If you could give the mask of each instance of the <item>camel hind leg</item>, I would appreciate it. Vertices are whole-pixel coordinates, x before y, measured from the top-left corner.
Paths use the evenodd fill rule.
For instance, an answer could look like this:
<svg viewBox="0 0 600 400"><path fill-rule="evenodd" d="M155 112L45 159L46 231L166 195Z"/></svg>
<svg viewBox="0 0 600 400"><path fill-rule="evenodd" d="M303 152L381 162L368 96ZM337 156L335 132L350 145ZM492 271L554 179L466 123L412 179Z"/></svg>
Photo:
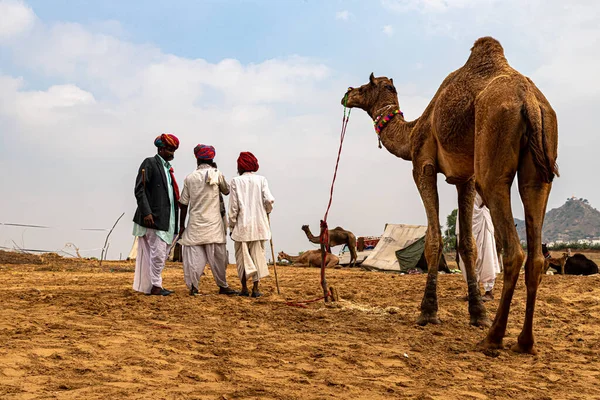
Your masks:
<svg viewBox="0 0 600 400"><path fill-rule="evenodd" d="M530 151L523 156L518 172L519 191L524 207L526 225L528 254L525 266L525 279L527 290L527 298L525 318L523 327L517 342L512 349L518 352L535 354L533 331L533 319L538 287L542 279L545 261L542 251L542 229L546 207L551 188L551 183L543 182L540 178L535 166Z"/></svg>
<svg viewBox="0 0 600 400"><path fill-rule="evenodd" d="M510 183L496 183L491 190L487 189L483 197L489 209L497 236L502 244L503 254L502 258L504 275L504 280L501 297L494 321L486 337L479 345L483 348L502 348L511 303L521 267L525 257L518 238L512 215L510 199Z"/></svg>
<svg viewBox="0 0 600 400"><path fill-rule="evenodd" d="M501 296L495 318L486 337L480 344L479 348L502 348L513 294L524 259L524 253L519 240L514 222L511 206L511 186L519 166L521 140L526 128L521 116L520 106L512 106L519 103L509 89L489 91L481 95L476 106L475 157L475 169L476 187L485 204L489 208L495 231L495 236L503 252L502 256L504 280Z"/></svg>
<svg viewBox="0 0 600 400"><path fill-rule="evenodd" d="M351 255L351 267L355 267L357 260L357 249L356 251L357 244L357 240L355 235L354 234L350 234L348 238L348 245Z"/></svg>

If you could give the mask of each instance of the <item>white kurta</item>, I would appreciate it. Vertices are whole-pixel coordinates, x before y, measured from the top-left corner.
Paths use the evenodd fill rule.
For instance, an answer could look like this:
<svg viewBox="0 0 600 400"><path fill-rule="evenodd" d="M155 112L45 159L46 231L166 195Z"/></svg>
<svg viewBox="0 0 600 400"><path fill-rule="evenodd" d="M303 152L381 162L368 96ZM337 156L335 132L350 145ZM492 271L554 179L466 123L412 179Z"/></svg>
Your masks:
<svg viewBox="0 0 600 400"><path fill-rule="evenodd" d="M230 184L231 192L229 202L229 225L232 232L232 239L237 242L246 242L262 240L268 240L272 237L267 216L273 208L274 198L269 190L266 178L251 172L246 172L243 175L233 178Z"/></svg>
<svg viewBox="0 0 600 400"><path fill-rule="evenodd" d="M265 254L265 241L271 239L271 233L267 214L272 211L274 199L269 189L266 178L251 172L247 172L240 176L233 178L230 185L231 191L229 205L229 225L232 232L232 238L235 242L235 252L236 262L240 279L251 279L255 282L269 275Z"/></svg>
<svg viewBox="0 0 600 400"><path fill-rule="evenodd" d="M496 248L496 244L494 236L494 228L489 209L484 205L482 200L477 192L475 199L473 214L473 234L477 250L477 255L475 271L478 281L484 285L484 289L488 291L492 289L497 274L501 272ZM466 270L462 259L459 259L459 266L466 281ZM459 240L459 228L458 215L457 213L456 232L457 240Z"/></svg>
<svg viewBox="0 0 600 400"><path fill-rule="evenodd" d="M224 194L229 194L229 186L224 177L220 171L206 164L200 164L196 170L185 178L184 185L180 199L180 203L184 205L188 205L189 215L188 224L179 242L181 244L185 246L191 246L216 243L226 243L226 230L224 224L224 220L220 212L219 191Z"/></svg>

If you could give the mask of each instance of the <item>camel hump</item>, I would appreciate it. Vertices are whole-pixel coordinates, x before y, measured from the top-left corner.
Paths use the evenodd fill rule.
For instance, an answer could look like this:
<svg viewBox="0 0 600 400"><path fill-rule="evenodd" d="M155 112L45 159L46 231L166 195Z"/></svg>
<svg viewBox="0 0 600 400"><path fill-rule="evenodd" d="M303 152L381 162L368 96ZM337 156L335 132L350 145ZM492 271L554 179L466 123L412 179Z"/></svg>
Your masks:
<svg viewBox="0 0 600 400"><path fill-rule="evenodd" d="M503 66L508 64L504 54L504 50L499 41L491 37L483 37L476 40L471 50L471 53L467 61L466 65L470 65L474 68L482 68L485 70L489 69L490 67L502 65Z"/></svg>
<svg viewBox="0 0 600 400"><path fill-rule="evenodd" d="M499 41L492 37L486 36L487 37L482 37L476 40L471 50L472 52L476 51L491 52L501 52L503 55L504 51L503 48Z"/></svg>

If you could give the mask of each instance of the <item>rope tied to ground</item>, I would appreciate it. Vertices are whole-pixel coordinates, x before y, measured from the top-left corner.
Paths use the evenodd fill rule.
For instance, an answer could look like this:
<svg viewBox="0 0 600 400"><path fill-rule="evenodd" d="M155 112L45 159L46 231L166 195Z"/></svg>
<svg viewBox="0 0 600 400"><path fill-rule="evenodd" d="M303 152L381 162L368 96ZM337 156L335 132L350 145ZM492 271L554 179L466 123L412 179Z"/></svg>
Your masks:
<svg viewBox="0 0 600 400"><path fill-rule="evenodd" d="M340 142L332 181L330 189L330 195L326 211L323 220L320 221L321 232L320 230L319 240L321 251L321 285L323 289L323 296L314 299L286 302L286 305L307 308L306 304L322 300L323 300L327 303L330 297L334 301L336 296L332 288L327 288L327 283L325 274L326 256L327 252L330 252L329 239L329 234L327 222L328 215L332 202L335 182L337 177L337 173L344 140L351 109L347 108L348 93L344 97L344 108L340 138Z"/></svg>
<svg viewBox="0 0 600 400"><path fill-rule="evenodd" d="M320 221L320 227L321 229L319 239L320 237L321 253L321 285L323 289L325 303L332 296L331 291L327 290L327 285L325 273L325 265L326 253L331 251L329 243L329 232L327 222L328 213L329 213L332 202L335 183L336 179L347 126L349 119L351 109L347 108L348 92L344 97L344 108L340 138L340 142L333 177L330 189L330 195L326 211L323 220Z"/></svg>

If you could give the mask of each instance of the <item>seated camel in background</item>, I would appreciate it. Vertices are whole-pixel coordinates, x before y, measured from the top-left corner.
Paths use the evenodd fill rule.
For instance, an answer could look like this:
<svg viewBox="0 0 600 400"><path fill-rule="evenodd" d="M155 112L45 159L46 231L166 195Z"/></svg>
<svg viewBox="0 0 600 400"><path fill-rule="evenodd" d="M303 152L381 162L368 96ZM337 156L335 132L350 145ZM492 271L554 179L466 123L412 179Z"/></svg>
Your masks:
<svg viewBox="0 0 600 400"><path fill-rule="evenodd" d="M340 227L338 227L329 230L329 236L328 251L331 252L330 247L346 244L348 247L351 254L351 260L350 264L353 268L355 266L357 259L357 254L356 250L357 242L356 236L351 232L344 229ZM319 237L312 235L312 234L308 225L303 225L302 229L305 233L308 239L311 243L320 244Z"/></svg>
<svg viewBox="0 0 600 400"><path fill-rule="evenodd" d="M557 274L570 275L590 275L597 274L599 271L598 265L593 261L589 259L581 253L577 253L572 256L570 249L560 258L552 258L547 248L546 244L542 244L542 251L546 260L544 271L545 273L551 267L557 271Z"/></svg>
<svg viewBox="0 0 600 400"><path fill-rule="evenodd" d="M287 254L282 251L278 253L278 257L277 260L278 262L285 259L292 263L296 266L321 267L322 256L320 250L312 250L304 252L299 256L291 256ZM327 267L332 267L339 264L339 258L331 253L326 253L325 262Z"/></svg>

